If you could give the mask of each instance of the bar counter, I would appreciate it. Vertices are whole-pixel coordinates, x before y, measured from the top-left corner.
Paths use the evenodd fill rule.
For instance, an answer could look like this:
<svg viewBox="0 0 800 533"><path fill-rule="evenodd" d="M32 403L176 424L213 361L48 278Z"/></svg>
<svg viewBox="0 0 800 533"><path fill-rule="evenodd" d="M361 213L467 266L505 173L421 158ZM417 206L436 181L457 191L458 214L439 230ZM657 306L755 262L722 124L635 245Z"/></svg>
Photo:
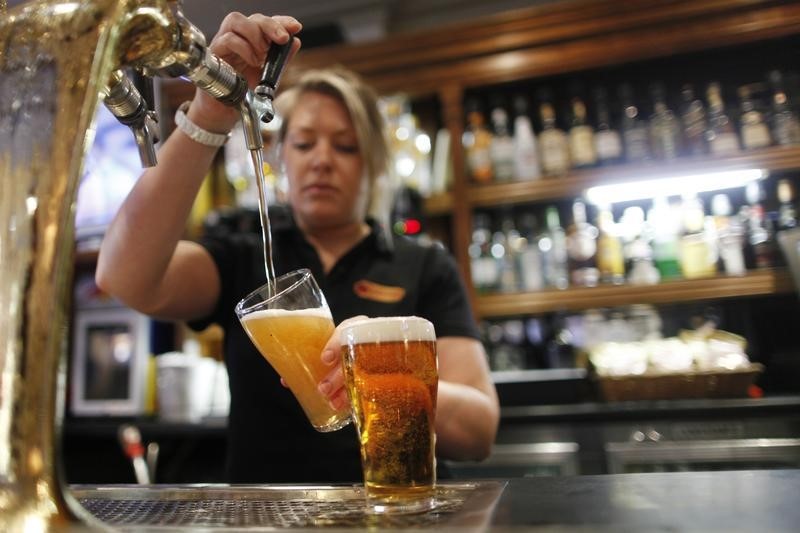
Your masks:
<svg viewBox="0 0 800 533"><path fill-rule="evenodd" d="M296 529L322 528L356 530L396 529L403 530L446 529L462 531L540 530L553 531L719 531L732 532L797 531L800 526L800 470L760 470L754 471L701 472L524 478L440 483L436 499L441 502L436 510L425 514L388 517L372 517L364 514L362 508L363 491L357 486L233 486L211 485L173 486L72 486L73 495L95 515L120 531Z"/></svg>

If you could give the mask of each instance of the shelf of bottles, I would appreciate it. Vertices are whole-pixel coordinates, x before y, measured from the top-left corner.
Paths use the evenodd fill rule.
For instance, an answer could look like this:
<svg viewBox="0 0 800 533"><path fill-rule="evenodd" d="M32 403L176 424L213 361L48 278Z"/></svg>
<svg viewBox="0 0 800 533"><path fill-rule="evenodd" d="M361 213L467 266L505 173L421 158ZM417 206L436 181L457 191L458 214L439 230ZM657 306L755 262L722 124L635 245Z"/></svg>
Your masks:
<svg viewBox="0 0 800 533"><path fill-rule="evenodd" d="M476 299L476 310L481 317L486 318L534 314L556 311L575 311L595 308L616 307L645 303L650 304L663 304L788 293L795 291L790 274L785 269L754 270L742 276L723 276L700 279L684 279L667 281L654 285L599 285L595 287L581 287L563 290L547 289L534 292L480 295Z"/></svg>
<svg viewBox="0 0 800 533"><path fill-rule="evenodd" d="M472 186L467 193L467 202L474 207L489 207L581 196L589 187L602 184L634 182L646 178L653 178L663 175L682 175L756 168L763 169L769 172L800 169L800 145L768 147L728 156L705 156L687 157L670 163L666 167L662 162L654 161L636 164L622 164L586 169L572 169L562 176L555 178L545 178L529 181L519 181ZM444 205L449 205L446 199L438 197L433 199L432 206L440 211Z"/></svg>
<svg viewBox="0 0 800 533"><path fill-rule="evenodd" d="M465 197L473 212L473 236L469 249L472 283L476 291L476 312L484 319L644 304L666 304L787 293L795 290L777 240L778 232L798 227L795 193L800 165L799 77L772 70L762 79L735 84L707 83L701 97L689 83L672 93L660 82L648 82L647 115L642 109L642 93L635 98L633 84L621 83L615 93L617 114L610 113L610 95L599 85L588 95L580 88L568 88L567 112L557 121L555 91L542 84L531 99L517 89L491 94L483 108L479 95L469 94L465 102L466 119L463 142L469 186ZM622 186L602 199L596 194L598 186ZM736 94L736 105L725 106L725 97ZM535 112L528 104L538 102Z"/></svg>

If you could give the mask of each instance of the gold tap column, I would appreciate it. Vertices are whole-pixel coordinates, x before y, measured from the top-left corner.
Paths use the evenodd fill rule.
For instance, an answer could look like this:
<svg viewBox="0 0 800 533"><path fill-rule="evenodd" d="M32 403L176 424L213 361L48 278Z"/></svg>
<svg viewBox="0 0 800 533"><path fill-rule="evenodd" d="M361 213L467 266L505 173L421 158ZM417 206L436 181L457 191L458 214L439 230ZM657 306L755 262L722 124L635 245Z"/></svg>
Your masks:
<svg viewBox="0 0 800 533"><path fill-rule="evenodd" d="M169 1L93 0L82 1L50 0L32 2L10 9L0 20L0 459L0 523L5 531L46 531L79 520L88 520L88 514L64 491L64 480L60 471L58 447L64 394L63 371L59 370L66 349L67 315L73 266L74 232L74 202L85 153L93 136L92 122L103 83L122 62L117 52L123 40L132 46L151 45L153 40L162 40L172 19ZM159 37L148 39L147 32L153 30Z"/></svg>

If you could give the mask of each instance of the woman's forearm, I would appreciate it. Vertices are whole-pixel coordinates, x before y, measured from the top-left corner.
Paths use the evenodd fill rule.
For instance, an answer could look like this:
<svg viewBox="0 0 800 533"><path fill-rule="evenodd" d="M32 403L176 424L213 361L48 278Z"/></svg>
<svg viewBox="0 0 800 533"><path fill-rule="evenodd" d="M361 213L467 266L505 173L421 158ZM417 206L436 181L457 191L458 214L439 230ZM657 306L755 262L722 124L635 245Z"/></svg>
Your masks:
<svg viewBox="0 0 800 533"><path fill-rule="evenodd" d="M177 130L164 144L158 154L159 162L157 166L147 169L139 179L121 207L104 237L97 266L96 277L99 286L134 308L146 311L157 303L161 286L171 259L181 238L196 195L211 165L217 149L197 143Z"/></svg>
<svg viewBox="0 0 800 533"><path fill-rule="evenodd" d="M456 460L483 460L489 455L497 431L499 412L495 400L482 391L467 385L439 380L436 417L437 453L444 458Z"/></svg>

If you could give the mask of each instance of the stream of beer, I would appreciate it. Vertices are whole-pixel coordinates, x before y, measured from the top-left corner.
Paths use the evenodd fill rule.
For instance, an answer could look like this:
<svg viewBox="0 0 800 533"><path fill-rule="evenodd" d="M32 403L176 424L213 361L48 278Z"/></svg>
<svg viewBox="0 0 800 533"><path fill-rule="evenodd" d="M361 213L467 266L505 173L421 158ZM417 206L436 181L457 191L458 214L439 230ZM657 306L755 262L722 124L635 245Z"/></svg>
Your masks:
<svg viewBox="0 0 800 533"><path fill-rule="evenodd" d="M272 242L270 222L268 212L268 205L267 190L263 168L263 158L261 149L250 151L255 173L258 190L259 200L259 213L261 221L262 237L264 248L264 257L267 282L271 295L274 291L275 273L272 258Z"/></svg>

